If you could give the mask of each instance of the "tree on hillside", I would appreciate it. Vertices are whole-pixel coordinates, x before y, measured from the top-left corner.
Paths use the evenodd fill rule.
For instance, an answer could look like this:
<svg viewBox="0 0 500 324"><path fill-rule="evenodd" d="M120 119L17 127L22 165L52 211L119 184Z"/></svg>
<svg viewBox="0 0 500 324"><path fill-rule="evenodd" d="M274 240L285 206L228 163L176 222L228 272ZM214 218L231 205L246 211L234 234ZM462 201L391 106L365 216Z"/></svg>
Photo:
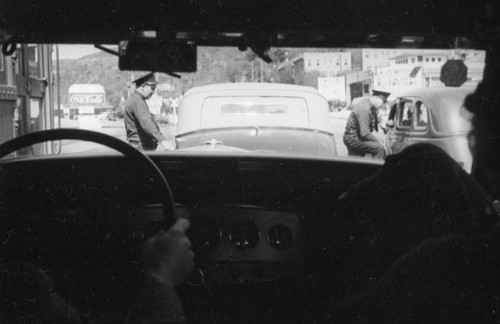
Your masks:
<svg viewBox="0 0 500 324"><path fill-rule="evenodd" d="M180 84L183 93L192 87L216 83L261 81L262 82L270 79L269 75L272 70L272 65L263 62L251 51L242 52L235 48L200 48L198 56L198 71L193 74L181 74L182 78Z"/></svg>
<svg viewBox="0 0 500 324"><path fill-rule="evenodd" d="M100 84L105 88L108 103L115 106L117 98L121 98L121 93L126 87L129 76L129 72L120 70L116 68L116 59L108 54L104 55L93 54L92 56L88 56L75 60L60 60L60 67L61 93L61 102L68 105L68 93L69 87L73 84L89 84L93 83Z"/></svg>
<svg viewBox="0 0 500 324"><path fill-rule="evenodd" d="M110 93L108 96L108 94L106 95L108 103L112 106L115 110L119 108L121 103L121 94L119 93ZM107 93L109 92L107 91L106 91Z"/></svg>
<svg viewBox="0 0 500 324"><path fill-rule="evenodd" d="M289 49L283 48L275 48L277 49L272 49L269 54L273 60L274 63L276 64L284 62L288 57L289 53Z"/></svg>

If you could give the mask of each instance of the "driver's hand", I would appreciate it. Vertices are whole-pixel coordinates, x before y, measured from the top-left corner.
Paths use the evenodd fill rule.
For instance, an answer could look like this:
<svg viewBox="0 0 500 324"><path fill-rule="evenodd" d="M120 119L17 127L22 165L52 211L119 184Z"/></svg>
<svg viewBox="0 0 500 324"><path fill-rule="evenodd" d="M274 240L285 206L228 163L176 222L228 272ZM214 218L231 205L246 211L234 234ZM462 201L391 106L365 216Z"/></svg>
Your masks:
<svg viewBox="0 0 500 324"><path fill-rule="evenodd" d="M192 271L194 263L194 254L191 248L191 243L187 237L186 232L191 223L185 218L181 218L166 232L161 232L147 240L144 244L142 254L144 264L146 268L147 274L153 277L163 283L174 287L183 281L188 274Z"/></svg>
<svg viewBox="0 0 500 324"><path fill-rule="evenodd" d="M176 149L176 147L175 140L165 140L161 142L162 147L163 145L164 150L169 151L175 151Z"/></svg>

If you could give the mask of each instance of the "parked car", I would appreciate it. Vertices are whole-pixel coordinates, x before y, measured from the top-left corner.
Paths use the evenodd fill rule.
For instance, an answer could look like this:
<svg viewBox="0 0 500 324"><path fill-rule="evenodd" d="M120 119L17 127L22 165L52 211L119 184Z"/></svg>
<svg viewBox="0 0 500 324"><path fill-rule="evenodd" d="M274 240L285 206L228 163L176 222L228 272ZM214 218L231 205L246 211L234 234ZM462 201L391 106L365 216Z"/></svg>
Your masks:
<svg viewBox="0 0 500 324"><path fill-rule="evenodd" d="M426 88L408 91L401 94L392 103L390 108L394 115L393 121L394 125L387 131L387 139L393 153L397 153L409 145L422 142L435 144L443 149L470 173L472 163L472 157L468 146L466 137L471 127L470 119L466 111L462 108L465 97L475 91L473 87L452 88L447 86L437 88Z"/></svg>
<svg viewBox="0 0 500 324"><path fill-rule="evenodd" d="M269 152L303 155L324 155L333 156L337 154L335 140L329 120L328 103L318 91L310 87L284 84L258 83L231 83L229 84L217 84L190 89L180 101L176 137L177 149L212 151Z"/></svg>
<svg viewBox="0 0 500 324"><path fill-rule="evenodd" d="M100 115L100 119L103 120L112 121L116 121L118 118L116 112L112 111L105 111L107 112L102 112Z"/></svg>
<svg viewBox="0 0 500 324"><path fill-rule="evenodd" d="M335 100L328 100L329 107L329 111L332 112L337 111L341 111L344 106L345 108L345 102L341 101L337 99Z"/></svg>

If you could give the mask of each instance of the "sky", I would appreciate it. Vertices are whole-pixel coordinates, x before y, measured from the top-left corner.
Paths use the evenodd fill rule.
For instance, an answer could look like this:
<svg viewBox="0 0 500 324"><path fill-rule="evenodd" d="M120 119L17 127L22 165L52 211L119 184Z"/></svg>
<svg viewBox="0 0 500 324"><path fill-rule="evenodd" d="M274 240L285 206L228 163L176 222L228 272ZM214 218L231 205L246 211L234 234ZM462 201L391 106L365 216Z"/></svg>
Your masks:
<svg viewBox="0 0 500 324"><path fill-rule="evenodd" d="M92 54L101 51L92 45L59 45L59 58L62 59L77 59L86 55Z"/></svg>

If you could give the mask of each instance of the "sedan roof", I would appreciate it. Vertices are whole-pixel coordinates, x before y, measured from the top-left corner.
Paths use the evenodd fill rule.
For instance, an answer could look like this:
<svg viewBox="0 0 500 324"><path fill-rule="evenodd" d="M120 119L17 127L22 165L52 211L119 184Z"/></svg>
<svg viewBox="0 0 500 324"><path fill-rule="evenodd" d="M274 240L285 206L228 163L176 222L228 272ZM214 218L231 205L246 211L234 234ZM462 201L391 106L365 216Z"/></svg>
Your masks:
<svg viewBox="0 0 500 324"><path fill-rule="evenodd" d="M241 94L247 94L256 93L260 94L265 93L269 95L275 94L276 95L283 95L284 93L297 94L297 92L304 93L309 93L315 95L320 95L317 89L307 86L303 86L291 84L275 83L269 83L247 82L243 83L239 82L233 83L223 83L196 87L189 89L184 96L205 92L209 92L212 94L221 94L228 93L232 94L236 91Z"/></svg>

